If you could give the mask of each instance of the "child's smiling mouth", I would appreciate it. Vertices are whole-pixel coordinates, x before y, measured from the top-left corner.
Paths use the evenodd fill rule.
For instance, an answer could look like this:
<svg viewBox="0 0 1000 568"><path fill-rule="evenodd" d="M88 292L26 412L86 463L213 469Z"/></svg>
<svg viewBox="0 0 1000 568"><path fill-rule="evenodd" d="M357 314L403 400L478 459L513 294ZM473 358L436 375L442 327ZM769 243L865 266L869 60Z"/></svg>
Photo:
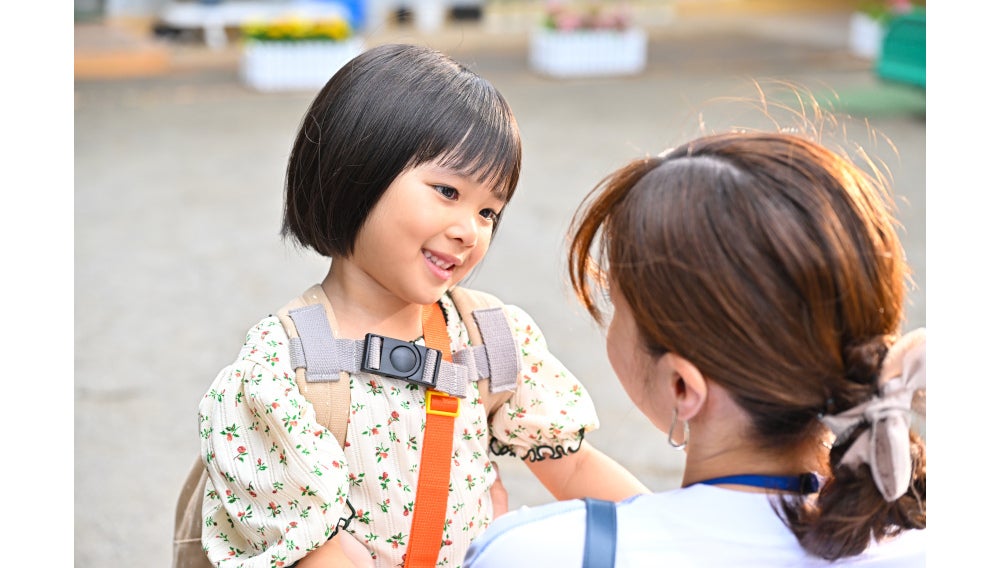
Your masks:
<svg viewBox="0 0 1000 568"><path fill-rule="evenodd" d="M437 254L431 252L427 250L422 250L423 254L428 263L429 266L436 275L444 279L450 278L450 277L457 265L456 261L453 259L443 258Z"/></svg>

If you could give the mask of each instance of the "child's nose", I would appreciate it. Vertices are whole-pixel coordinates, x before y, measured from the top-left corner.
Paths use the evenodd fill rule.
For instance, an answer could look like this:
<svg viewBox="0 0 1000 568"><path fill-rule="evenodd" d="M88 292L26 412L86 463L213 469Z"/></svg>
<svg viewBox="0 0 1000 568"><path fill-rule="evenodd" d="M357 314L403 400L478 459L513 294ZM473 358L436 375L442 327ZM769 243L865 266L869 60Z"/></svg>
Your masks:
<svg viewBox="0 0 1000 568"><path fill-rule="evenodd" d="M464 246L471 247L476 245L478 240L477 213L472 215L465 214L457 216L449 226L446 231L446 235L451 238L461 242Z"/></svg>

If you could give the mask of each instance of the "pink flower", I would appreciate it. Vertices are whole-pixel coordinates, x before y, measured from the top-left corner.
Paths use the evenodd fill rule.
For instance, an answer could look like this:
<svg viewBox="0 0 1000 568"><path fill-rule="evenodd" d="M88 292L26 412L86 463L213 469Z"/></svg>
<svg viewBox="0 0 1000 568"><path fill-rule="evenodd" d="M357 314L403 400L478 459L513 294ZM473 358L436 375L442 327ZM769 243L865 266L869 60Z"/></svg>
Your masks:
<svg viewBox="0 0 1000 568"><path fill-rule="evenodd" d="M912 10L912 3L908 0L889 0L890 10L895 13L900 14L907 13Z"/></svg>
<svg viewBox="0 0 1000 568"><path fill-rule="evenodd" d="M578 29L583 26L584 21L582 17L575 14L563 13L555 16L555 25L557 30L564 31L570 31Z"/></svg>

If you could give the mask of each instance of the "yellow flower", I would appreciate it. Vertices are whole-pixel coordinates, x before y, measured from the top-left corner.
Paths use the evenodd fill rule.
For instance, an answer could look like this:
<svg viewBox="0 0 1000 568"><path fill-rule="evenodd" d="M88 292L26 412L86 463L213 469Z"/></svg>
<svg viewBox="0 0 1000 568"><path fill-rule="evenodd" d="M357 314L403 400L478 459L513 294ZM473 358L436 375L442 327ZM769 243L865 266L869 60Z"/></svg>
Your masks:
<svg viewBox="0 0 1000 568"><path fill-rule="evenodd" d="M315 32L317 36L329 38L335 40L343 40L348 38L351 34L351 29L349 24L343 19L328 19L326 20L317 22L315 26Z"/></svg>
<svg viewBox="0 0 1000 568"><path fill-rule="evenodd" d="M259 21L250 22L242 27L243 36L248 39L284 41L311 40L329 40L340 41L349 38L353 32L348 22L341 18L328 18L320 20L309 20L299 17L286 17L279 19L263 22Z"/></svg>

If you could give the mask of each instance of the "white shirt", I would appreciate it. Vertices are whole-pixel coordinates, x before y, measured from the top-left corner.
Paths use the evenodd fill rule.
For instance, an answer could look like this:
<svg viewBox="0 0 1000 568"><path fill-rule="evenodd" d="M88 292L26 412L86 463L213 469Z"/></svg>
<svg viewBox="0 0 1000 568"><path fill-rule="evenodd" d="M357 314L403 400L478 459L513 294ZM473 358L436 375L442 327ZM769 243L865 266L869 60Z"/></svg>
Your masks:
<svg viewBox="0 0 1000 568"><path fill-rule="evenodd" d="M342 526L371 552L377 568L400 566L408 544L426 419L423 386L360 372L350 375L351 409L344 449L318 420L312 405L298 389L290 359L287 334L276 317L266 317L249 331L237 360L220 371L199 406L202 455L209 473L203 507L203 544L211 561L244 568L288 566L325 541ZM448 502L438 566L453 568L460 563L470 543L493 519L489 490L497 475L490 461L490 453L512 453L520 458L551 459L578 450L585 434L600 426L592 399L577 379L549 350L538 325L522 309L508 304L505 309L522 362L514 393L490 419L473 383L455 422ZM441 298L453 351L469 346L469 334L450 296Z"/></svg>
<svg viewBox="0 0 1000 568"><path fill-rule="evenodd" d="M866 552L856 557L830 562L807 555L791 532L775 513L768 494L742 492L705 485L694 486L662 493L637 496L618 504L616 568L643 568L664 566L669 568L706 567L818 567L822 566L895 568L924 566L926 559L926 530L911 530L890 541L872 545ZM582 563L585 523L583 501L575 500L522 509L497 518L483 535L474 540L463 565L467 568L507 568L511 566L580 567Z"/></svg>

